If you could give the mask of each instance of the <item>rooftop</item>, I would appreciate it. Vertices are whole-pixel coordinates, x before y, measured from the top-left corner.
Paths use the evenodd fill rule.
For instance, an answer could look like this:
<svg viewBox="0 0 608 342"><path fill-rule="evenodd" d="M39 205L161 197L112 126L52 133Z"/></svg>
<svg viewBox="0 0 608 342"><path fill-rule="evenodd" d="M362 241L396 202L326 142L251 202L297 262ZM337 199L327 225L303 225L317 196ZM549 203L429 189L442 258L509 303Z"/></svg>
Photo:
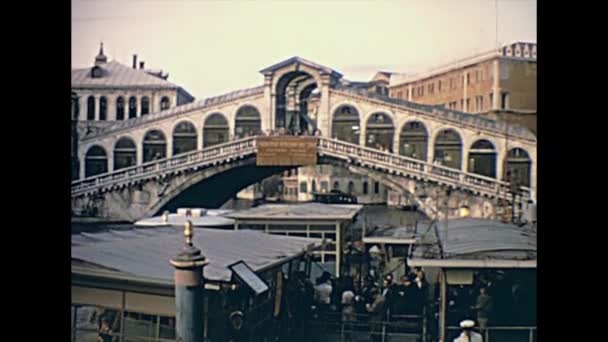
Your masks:
<svg viewBox="0 0 608 342"><path fill-rule="evenodd" d="M321 203L306 203L302 204L266 204L257 207L228 214L225 216L239 220L249 219L258 220L262 220L266 219L271 220L331 220L352 220L363 207L362 205L323 204Z"/></svg>
<svg viewBox="0 0 608 342"><path fill-rule="evenodd" d="M143 69L135 69L122 64L116 61L112 61L107 63L101 63L97 66L103 71L101 77L92 77L92 67L72 69L71 78L71 85L76 88L80 87L85 88L106 88L110 87L131 88L138 88L147 87L173 89L181 88L170 82L155 76L151 75Z"/></svg>
<svg viewBox="0 0 608 342"><path fill-rule="evenodd" d="M411 259L424 260L431 260L457 265L449 261L462 261L464 266L468 261L472 266L472 261L486 261L488 265L493 261L506 265L517 265L522 261L536 262L537 242L536 231L529 226L520 226L510 223L486 219L463 218L448 221L447 240L445 240L445 222L438 222L439 238L443 248L444 259L440 255L439 246L435 238L432 245L423 246L419 245L415 248ZM433 232L432 228L429 232Z"/></svg>
<svg viewBox="0 0 608 342"><path fill-rule="evenodd" d="M125 230L113 230L97 233L84 233L72 235L72 265L87 265L91 268L95 267L117 272L119 274L173 285L174 269L168 261L180 252L184 246L183 227L157 227ZM231 272L227 266L243 260L256 272L277 262L297 255L308 248L321 245L321 239L314 239L273 235L247 230L230 231L213 229L196 229L193 239L193 245L202 250L209 263L204 269L204 275L207 280L226 282L231 281Z"/></svg>

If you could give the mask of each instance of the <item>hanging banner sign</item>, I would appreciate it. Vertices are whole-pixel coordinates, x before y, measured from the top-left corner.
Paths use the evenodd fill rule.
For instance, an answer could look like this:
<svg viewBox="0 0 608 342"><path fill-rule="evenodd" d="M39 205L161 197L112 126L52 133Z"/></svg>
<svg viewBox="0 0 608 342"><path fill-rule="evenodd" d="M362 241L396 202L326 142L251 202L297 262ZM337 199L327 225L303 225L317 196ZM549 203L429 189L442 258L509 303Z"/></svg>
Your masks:
<svg viewBox="0 0 608 342"><path fill-rule="evenodd" d="M289 136L270 136L268 137L259 137L256 141L257 150L256 165L261 166L292 166L317 165L317 145L318 139L315 137Z"/></svg>

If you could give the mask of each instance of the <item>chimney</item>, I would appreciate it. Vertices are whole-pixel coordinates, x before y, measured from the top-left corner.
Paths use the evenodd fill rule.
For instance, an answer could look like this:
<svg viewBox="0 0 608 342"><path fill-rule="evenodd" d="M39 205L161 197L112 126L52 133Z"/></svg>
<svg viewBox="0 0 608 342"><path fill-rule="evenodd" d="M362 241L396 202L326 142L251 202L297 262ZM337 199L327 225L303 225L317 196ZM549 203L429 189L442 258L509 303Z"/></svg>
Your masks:
<svg viewBox="0 0 608 342"><path fill-rule="evenodd" d="M137 67L137 54L134 54L133 57L133 66L132 64L133 69L136 69Z"/></svg>
<svg viewBox="0 0 608 342"><path fill-rule="evenodd" d="M143 71L144 67L144 61L141 61L140 64L140 69L142 69Z"/></svg>

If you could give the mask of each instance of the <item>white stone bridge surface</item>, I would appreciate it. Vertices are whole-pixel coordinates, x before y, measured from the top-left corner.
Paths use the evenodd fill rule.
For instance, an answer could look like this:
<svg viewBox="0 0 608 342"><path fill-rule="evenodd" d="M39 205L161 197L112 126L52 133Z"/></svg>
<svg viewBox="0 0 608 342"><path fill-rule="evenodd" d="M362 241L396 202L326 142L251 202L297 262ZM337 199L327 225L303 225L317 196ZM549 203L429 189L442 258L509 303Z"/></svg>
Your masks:
<svg viewBox="0 0 608 342"><path fill-rule="evenodd" d="M256 144L253 136L273 130L317 132L320 161L348 167L352 172L365 174L412 194L416 192L413 184L442 184L467 193L466 198L476 197L511 201L513 188L520 189L519 200L535 200L537 155L535 135L525 128L435 106L424 105L388 97L381 91L373 91L383 85L374 83L349 82L338 71L295 57L262 70L265 84L116 123L80 139L78 149L79 179L72 182L73 207L86 206L99 207L100 215L137 219L146 215L152 215L180 193L204 179L217 179L224 170L255 167ZM271 171L279 172L280 168L267 168L250 177L251 182ZM482 216L494 211L486 204L480 204ZM132 211L129 215L115 214L126 210ZM184 178L181 183L174 178Z"/></svg>

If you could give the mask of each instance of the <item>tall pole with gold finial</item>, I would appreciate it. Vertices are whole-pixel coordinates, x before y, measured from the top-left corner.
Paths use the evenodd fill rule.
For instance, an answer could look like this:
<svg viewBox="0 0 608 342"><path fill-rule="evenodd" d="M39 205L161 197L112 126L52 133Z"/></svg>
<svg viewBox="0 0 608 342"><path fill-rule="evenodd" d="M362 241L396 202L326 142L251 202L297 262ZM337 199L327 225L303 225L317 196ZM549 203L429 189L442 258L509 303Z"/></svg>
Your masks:
<svg viewBox="0 0 608 342"><path fill-rule="evenodd" d="M203 268L208 262L200 250L193 246L192 240L193 234L192 221L187 221L184 228L185 245L180 253L169 261L175 267L175 292L176 314L176 335L177 341L188 342L200 342L203 338L203 289L204 285Z"/></svg>

